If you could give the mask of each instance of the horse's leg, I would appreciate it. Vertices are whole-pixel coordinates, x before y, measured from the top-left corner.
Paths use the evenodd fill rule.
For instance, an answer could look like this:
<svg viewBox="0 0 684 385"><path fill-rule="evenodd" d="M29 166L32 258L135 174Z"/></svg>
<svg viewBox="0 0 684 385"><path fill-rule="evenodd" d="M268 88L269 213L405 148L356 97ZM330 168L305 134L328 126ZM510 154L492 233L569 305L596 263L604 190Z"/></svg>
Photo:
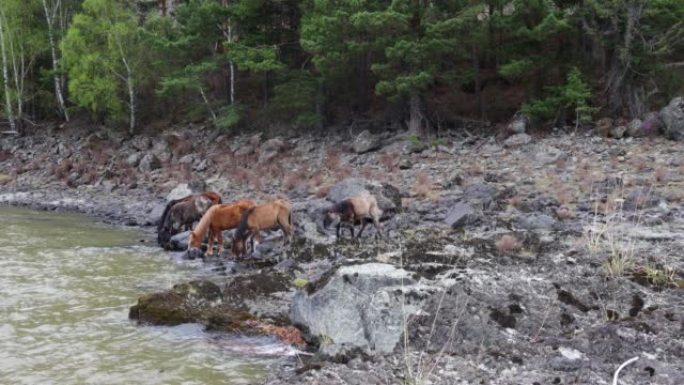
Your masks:
<svg viewBox="0 0 684 385"><path fill-rule="evenodd" d="M210 228L209 231L209 236L207 248L207 249L204 255L208 257L213 256L213 242L215 234L213 230L213 229ZM202 240L201 242L200 240L200 246L201 244Z"/></svg>
<svg viewBox="0 0 684 385"><path fill-rule="evenodd" d="M223 250L223 237L222 232L219 228L215 234L218 245L217 248L218 248L217 253L218 251L218 257L220 258L222 254Z"/></svg>
<svg viewBox="0 0 684 385"><path fill-rule="evenodd" d="M342 223L341 221L339 222L338 223L336 227L336 236L338 240L340 237L341 227Z"/></svg>
<svg viewBox="0 0 684 385"><path fill-rule="evenodd" d="M357 236L357 238L360 238L367 225L367 221L366 223L365 219L363 219L361 220L362 224L361 228Z"/></svg>
<svg viewBox="0 0 684 385"><path fill-rule="evenodd" d="M257 246L260 242L261 244L261 238L260 231L257 230L252 236L252 241L251 239L252 245L252 254L254 254L255 250L255 237L256 239L256 244Z"/></svg>
<svg viewBox="0 0 684 385"><path fill-rule="evenodd" d="M376 217L373 218L373 223L376 230L376 237L383 238L382 229L382 227L380 223L379 224L379 219Z"/></svg>
<svg viewBox="0 0 684 385"><path fill-rule="evenodd" d="M347 223L347 225L351 233L351 237L352 239L356 236L354 235L355 233L354 224L352 221L351 223Z"/></svg>

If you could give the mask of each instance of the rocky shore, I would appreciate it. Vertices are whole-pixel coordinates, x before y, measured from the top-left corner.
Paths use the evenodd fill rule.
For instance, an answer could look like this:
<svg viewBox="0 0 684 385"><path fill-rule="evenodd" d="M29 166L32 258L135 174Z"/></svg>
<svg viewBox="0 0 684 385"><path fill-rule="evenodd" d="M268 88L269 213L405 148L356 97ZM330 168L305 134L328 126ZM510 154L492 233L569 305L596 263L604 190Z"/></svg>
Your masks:
<svg viewBox="0 0 684 385"><path fill-rule="evenodd" d="M517 129L497 138L483 138L449 132L427 142L401 132L339 134L325 137L248 135L233 137L194 125L156 135L127 136L99 129L95 135L84 126L47 127L29 137L0 136L0 203L43 209L81 212L117 224L148 228L154 225L168 199L204 189L219 192L226 201L247 197L263 201L283 194L293 203L296 232L294 244L283 247L280 232L269 234L253 259L236 262L228 255L205 260L226 274L221 281L182 282L165 292L145 295L131 308L131 317L152 324L202 323L209 329L257 335L274 335L310 353L270 376L267 384L610 384L615 369L631 357L640 357L619 374L623 384L684 384L684 257L684 146L675 132L684 132L684 114L678 118L675 112L634 122L602 121L593 131L576 133L559 130L539 138ZM335 239L334 231L322 228L322 210L333 202L365 190L375 195L383 212L384 238L375 241L371 228L360 241ZM669 138L653 134L663 131Z"/></svg>

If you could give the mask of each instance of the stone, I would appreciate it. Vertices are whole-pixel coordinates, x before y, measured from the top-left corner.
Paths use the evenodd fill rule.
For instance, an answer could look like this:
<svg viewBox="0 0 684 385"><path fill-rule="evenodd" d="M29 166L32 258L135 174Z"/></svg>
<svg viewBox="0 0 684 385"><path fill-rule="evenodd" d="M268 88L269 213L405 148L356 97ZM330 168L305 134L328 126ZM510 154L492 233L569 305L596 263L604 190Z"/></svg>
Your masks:
<svg viewBox="0 0 684 385"><path fill-rule="evenodd" d="M373 151L378 149L381 147L381 143L380 139L372 134L368 130L364 130L355 138L352 146L354 153L361 154Z"/></svg>
<svg viewBox="0 0 684 385"><path fill-rule="evenodd" d="M126 158L126 162L129 166L134 167L138 167L144 155L140 152L135 152L130 155Z"/></svg>
<svg viewBox="0 0 684 385"><path fill-rule="evenodd" d="M307 285L307 290L301 290L296 293L292 304L290 316L293 324L302 326L309 334L320 342L319 352L325 356L337 357L359 353L370 355L391 353L400 341L405 327L403 317L418 313L424 300L438 289L418 284L409 272L389 264L375 263L368 263L342 267L316 282Z"/></svg>
<svg viewBox="0 0 684 385"><path fill-rule="evenodd" d="M133 138L130 143L133 148L139 151L147 151L151 146L152 142L150 138L146 136L140 136Z"/></svg>
<svg viewBox="0 0 684 385"><path fill-rule="evenodd" d="M642 137L646 135L642 129L642 125L643 123L641 119L636 118L629 122L627 126L627 135L631 137Z"/></svg>
<svg viewBox="0 0 684 385"><path fill-rule="evenodd" d="M522 134L516 134L511 136L504 141L504 147L508 148L512 148L522 146L527 144L531 142L531 137L524 133L520 133Z"/></svg>
<svg viewBox="0 0 684 385"><path fill-rule="evenodd" d="M327 197L329 201L336 203L350 197L366 194L371 194L365 187L365 183L359 179L355 178L348 178L337 183L331 187Z"/></svg>
<svg viewBox="0 0 684 385"><path fill-rule="evenodd" d="M564 158L565 154L563 151L555 147L547 145L538 145L535 149L534 154L534 158L536 162L541 164L546 165L554 163L563 158Z"/></svg>
<svg viewBox="0 0 684 385"><path fill-rule="evenodd" d="M175 200L180 199L192 194L193 192L190 188L188 184L184 183L178 185L167 195L166 200L168 202L172 200Z"/></svg>
<svg viewBox="0 0 684 385"><path fill-rule="evenodd" d="M498 194L498 190L494 185L483 183L477 183L466 187L463 193L463 200L471 205L485 208L489 208L496 199Z"/></svg>
<svg viewBox="0 0 684 385"><path fill-rule="evenodd" d="M161 168L161 162L159 158L152 153L148 153L140 160L139 169L144 172L149 172Z"/></svg>
<svg viewBox="0 0 684 385"><path fill-rule="evenodd" d="M678 141L684 141L684 97L676 97L666 106L660 111L660 116L664 124L664 133L667 138Z"/></svg>
<svg viewBox="0 0 684 385"><path fill-rule="evenodd" d="M172 155L171 149L168 144L165 140L157 140L153 147L151 151L161 162L167 162L171 159Z"/></svg>
<svg viewBox="0 0 684 385"><path fill-rule="evenodd" d="M645 116L641 125L641 131L644 136L653 136L657 135L664 130L664 124L659 113L653 112L649 112Z"/></svg>
<svg viewBox="0 0 684 385"><path fill-rule="evenodd" d="M476 214L474 209L469 205L465 203L456 203L450 210L445 219L445 223L451 227L455 229L466 225L471 223L476 218Z"/></svg>
<svg viewBox="0 0 684 385"><path fill-rule="evenodd" d="M234 154L234 155L239 157L252 155L255 151L255 147L249 144L245 144L237 149Z"/></svg>
<svg viewBox="0 0 684 385"><path fill-rule="evenodd" d="M524 134L529 123L529 119L526 115L522 114L516 114L513 119L509 122L508 127L509 132L516 134Z"/></svg>
<svg viewBox="0 0 684 385"><path fill-rule="evenodd" d="M188 249L190 231L186 231L174 235L171 237L167 245L169 250L176 251L183 251Z"/></svg>
<svg viewBox="0 0 684 385"><path fill-rule="evenodd" d="M528 230L551 230L556 227L558 222L552 217L548 215L540 213L530 213L528 214L522 215L516 218L515 222L516 226L521 229Z"/></svg>
<svg viewBox="0 0 684 385"><path fill-rule="evenodd" d="M182 164L186 164L188 165L192 164L195 160L194 156L190 154L189 154L181 157L178 161L178 163Z"/></svg>
<svg viewBox="0 0 684 385"><path fill-rule="evenodd" d="M260 146L259 162L262 163L269 161L274 158L282 151L285 146L285 144L282 139L276 138L272 138L262 143L261 148Z"/></svg>
<svg viewBox="0 0 684 385"><path fill-rule="evenodd" d="M627 131L627 126L621 125L613 127L610 131L610 136L616 139L622 139Z"/></svg>

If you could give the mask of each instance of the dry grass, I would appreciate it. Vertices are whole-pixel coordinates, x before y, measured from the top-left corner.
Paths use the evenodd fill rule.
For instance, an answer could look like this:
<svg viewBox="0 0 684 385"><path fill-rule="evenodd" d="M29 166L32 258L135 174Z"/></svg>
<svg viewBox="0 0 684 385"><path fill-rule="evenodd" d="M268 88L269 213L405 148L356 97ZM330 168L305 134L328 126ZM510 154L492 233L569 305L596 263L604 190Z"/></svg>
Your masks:
<svg viewBox="0 0 684 385"><path fill-rule="evenodd" d="M511 255L517 252L521 249L521 244L515 236L509 234L505 234L498 239L495 243L496 248L498 253L502 255Z"/></svg>
<svg viewBox="0 0 684 385"><path fill-rule="evenodd" d="M668 168L664 166L660 165L655 168L654 173L654 178L657 183L666 184L670 181L670 176L671 174Z"/></svg>
<svg viewBox="0 0 684 385"><path fill-rule="evenodd" d="M427 173L423 171L419 171L416 176L416 179L413 187L414 193L417 196L424 199L430 196L433 189L433 183L430 177Z"/></svg>
<svg viewBox="0 0 684 385"><path fill-rule="evenodd" d="M318 198L326 198L328 195L330 191L332 186L328 185L324 186L322 186L316 189L315 196Z"/></svg>
<svg viewBox="0 0 684 385"><path fill-rule="evenodd" d="M289 190L294 188L304 183L308 180L309 170L304 168L301 168L294 170L289 173L287 173L281 185L285 190Z"/></svg>
<svg viewBox="0 0 684 385"><path fill-rule="evenodd" d="M561 206L555 210L555 213L558 219L561 220L575 219L576 217L576 213L568 207L564 206Z"/></svg>
<svg viewBox="0 0 684 385"><path fill-rule="evenodd" d="M571 203L573 199L573 197L570 191L566 188L558 186L556 190L556 200L562 205L567 205Z"/></svg>
<svg viewBox="0 0 684 385"><path fill-rule="evenodd" d="M324 163L326 167L329 171L334 172L341 166L342 160L341 158L342 154L340 150L336 148L329 148L326 152Z"/></svg>
<svg viewBox="0 0 684 385"><path fill-rule="evenodd" d="M398 168L399 163L400 159L400 155L394 152L386 152L380 154L377 156L378 160L385 168L389 172L395 172Z"/></svg>
<svg viewBox="0 0 684 385"><path fill-rule="evenodd" d="M521 208L520 207L524 200L522 196L518 194L517 194L509 198L508 199L508 204L513 207L517 208Z"/></svg>

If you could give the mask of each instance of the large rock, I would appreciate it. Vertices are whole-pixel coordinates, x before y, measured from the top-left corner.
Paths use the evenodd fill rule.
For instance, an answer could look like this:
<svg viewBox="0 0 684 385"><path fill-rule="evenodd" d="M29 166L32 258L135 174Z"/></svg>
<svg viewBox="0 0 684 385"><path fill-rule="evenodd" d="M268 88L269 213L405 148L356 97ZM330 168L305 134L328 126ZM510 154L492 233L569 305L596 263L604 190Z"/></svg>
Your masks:
<svg viewBox="0 0 684 385"><path fill-rule="evenodd" d="M140 160L139 167L140 171L149 172L161 168L161 162L159 158L152 153L148 153Z"/></svg>
<svg viewBox="0 0 684 385"><path fill-rule="evenodd" d="M155 142L151 150L152 154L153 154L162 162L166 162L170 160L172 156L172 153L169 144L164 140L159 139Z"/></svg>
<svg viewBox="0 0 684 385"><path fill-rule="evenodd" d="M515 220L516 227L526 230L552 230L557 227L558 223L554 218L548 215L540 213L529 213L531 214L526 214L519 217Z"/></svg>
<svg viewBox="0 0 684 385"><path fill-rule="evenodd" d="M129 166L134 167L138 167L144 155L140 152L135 152L130 155L126 158L126 162Z"/></svg>
<svg viewBox="0 0 684 385"><path fill-rule="evenodd" d="M282 151L285 146L285 144L282 139L277 138L273 138L264 142L260 147L259 162L262 163L266 162L274 158Z"/></svg>
<svg viewBox="0 0 684 385"><path fill-rule="evenodd" d="M515 134L524 134L529 123L529 119L526 115L522 114L516 114L513 119L509 122L508 127L509 131Z"/></svg>
<svg viewBox="0 0 684 385"><path fill-rule="evenodd" d="M168 242L168 249L174 251L180 251L187 250L188 247L190 231L186 231L173 235Z"/></svg>
<svg viewBox="0 0 684 385"><path fill-rule="evenodd" d="M475 210L468 204L459 202L454 205L450 210L447 215L445 219L446 224L453 228L459 228L471 223L477 219L477 215Z"/></svg>
<svg viewBox="0 0 684 385"><path fill-rule="evenodd" d="M664 132L666 137L673 140L684 141L684 97L676 97L669 104L660 111L660 116L664 124Z"/></svg>
<svg viewBox="0 0 684 385"><path fill-rule="evenodd" d="M175 200L180 199L192 194L193 192L187 183L184 183L177 186L167 195L166 200L168 202L172 200Z"/></svg>
<svg viewBox="0 0 684 385"><path fill-rule="evenodd" d="M653 112L647 113L642 122L640 128L642 136L653 136L657 135L664 130L664 124L659 113Z"/></svg>
<svg viewBox="0 0 684 385"><path fill-rule="evenodd" d="M631 137L641 137L646 135L642 129L642 125L643 123L641 119L636 118L629 122L627 126L627 134Z"/></svg>
<svg viewBox="0 0 684 385"><path fill-rule="evenodd" d="M308 291L299 291L292 302L291 319L294 324L303 326L309 333L311 337L317 338L320 343L319 352L327 356L336 357L354 354L360 352L371 355L391 353L399 342L406 326L404 322L405 317L418 312L424 300L438 289L418 284L409 272L388 264L371 263L367 264L341 267L330 275L328 279L307 286Z"/></svg>
<svg viewBox="0 0 684 385"><path fill-rule="evenodd" d="M381 143L380 139L372 134L367 130L365 130L358 134L353 143L353 149L355 153L360 154L368 152L379 149L381 147Z"/></svg>
<svg viewBox="0 0 684 385"><path fill-rule="evenodd" d="M531 142L531 137L524 133L520 133L522 134L516 134L511 136L504 141L504 147L510 148L522 146L527 144Z"/></svg>
<svg viewBox="0 0 684 385"><path fill-rule="evenodd" d="M494 185L483 183L477 183L466 187L463 194L463 200L468 203L476 207L480 207L484 209L490 208L497 198L498 194L498 190Z"/></svg>

